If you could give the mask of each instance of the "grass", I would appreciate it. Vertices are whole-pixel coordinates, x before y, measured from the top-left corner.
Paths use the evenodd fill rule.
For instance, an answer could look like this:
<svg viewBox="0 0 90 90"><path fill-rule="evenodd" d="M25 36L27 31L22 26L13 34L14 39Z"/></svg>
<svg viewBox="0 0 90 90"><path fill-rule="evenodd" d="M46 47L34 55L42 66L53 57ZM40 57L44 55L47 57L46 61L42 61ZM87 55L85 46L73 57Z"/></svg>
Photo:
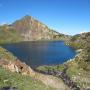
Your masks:
<svg viewBox="0 0 90 90"><path fill-rule="evenodd" d="M18 57L16 57L11 53L5 49L1 47L0 48L0 59L10 60L14 60Z"/></svg>
<svg viewBox="0 0 90 90"><path fill-rule="evenodd" d="M90 70L85 70L81 67L80 66L80 65L77 60L72 60L74 61L71 61L67 63L68 67L67 74L74 82L76 82L79 87L84 88L88 88L89 87L90 89ZM82 62L84 66L84 64L86 63Z"/></svg>
<svg viewBox="0 0 90 90"><path fill-rule="evenodd" d="M81 65L78 60L73 60L69 62L65 62L65 63L68 67L67 71L66 72L69 77L75 82L76 82L79 87L82 88L88 88L89 87L90 89L90 70L85 70L79 65ZM63 70L65 67L63 64L62 65L50 66L41 66L36 69L42 71L54 70L59 71L63 71ZM84 66L85 64L85 62L81 62L83 63Z"/></svg>
<svg viewBox="0 0 90 90"><path fill-rule="evenodd" d="M37 67L37 70L43 71L54 70L59 71L63 71L63 70L65 67L63 64L61 65L57 65L53 66L55 65L51 66L41 66Z"/></svg>
<svg viewBox="0 0 90 90"><path fill-rule="evenodd" d="M16 31L17 30L14 30L10 28L7 27L9 26L3 26L1 27L0 28L0 44L11 43L18 42L22 40L20 36Z"/></svg>
<svg viewBox="0 0 90 90"><path fill-rule="evenodd" d="M13 87L17 87L18 89L19 90L43 90L41 89L46 90L53 90L53 89L47 86L46 86L39 81L36 80L28 76L24 76L20 74L16 73L11 73L11 72L4 69L0 67L0 88L8 86Z"/></svg>

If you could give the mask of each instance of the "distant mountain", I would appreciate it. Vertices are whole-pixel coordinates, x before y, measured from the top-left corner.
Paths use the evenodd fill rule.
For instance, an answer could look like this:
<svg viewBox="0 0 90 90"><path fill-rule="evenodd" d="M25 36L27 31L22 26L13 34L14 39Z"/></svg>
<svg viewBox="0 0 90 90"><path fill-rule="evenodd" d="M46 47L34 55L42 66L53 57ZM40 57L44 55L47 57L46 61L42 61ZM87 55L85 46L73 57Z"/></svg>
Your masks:
<svg viewBox="0 0 90 90"><path fill-rule="evenodd" d="M44 40L42 39L47 40L51 40L55 38L55 36L57 36L61 34L57 32L53 30L52 31L49 27L48 29L48 26L45 25L37 20L36 20L30 16L26 15L28 16L25 16L21 19L16 21L12 24L9 26L14 29L22 36L24 40L30 40L28 41L37 40Z"/></svg>
<svg viewBox="0 0 90 90"><path fill-rule="evenodd" d="M5 24L5 25L0 26L0 43L9 43L21 41L30 41L45 40L63 40L68 41L70 38L70 36L59 33L49 28L49 27L35 19L30 16L27 15L22 18L18 20L17 20L13 23L9 25Z"/></svg>

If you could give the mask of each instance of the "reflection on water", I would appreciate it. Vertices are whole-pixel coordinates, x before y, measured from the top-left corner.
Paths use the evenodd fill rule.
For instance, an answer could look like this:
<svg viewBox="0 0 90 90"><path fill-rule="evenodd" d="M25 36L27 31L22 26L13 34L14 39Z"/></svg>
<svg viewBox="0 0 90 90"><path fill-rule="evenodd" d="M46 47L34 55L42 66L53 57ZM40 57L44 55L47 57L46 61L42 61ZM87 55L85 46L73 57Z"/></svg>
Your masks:
<svg viewBox="0 0 90 90"><path fill-rule="evenodd" d="M10 44L4 45L2 46L4 47L10 51L15 55L21 60L25 62L29 65L34 68L35 67L42 65L49 65L60 64L66 61L71 58L73 58L76 54L75 50L74 49L70 47L65 45L63 41L40 41L42 42L38 41L36 42L23 42L14 44Z"/></svg>

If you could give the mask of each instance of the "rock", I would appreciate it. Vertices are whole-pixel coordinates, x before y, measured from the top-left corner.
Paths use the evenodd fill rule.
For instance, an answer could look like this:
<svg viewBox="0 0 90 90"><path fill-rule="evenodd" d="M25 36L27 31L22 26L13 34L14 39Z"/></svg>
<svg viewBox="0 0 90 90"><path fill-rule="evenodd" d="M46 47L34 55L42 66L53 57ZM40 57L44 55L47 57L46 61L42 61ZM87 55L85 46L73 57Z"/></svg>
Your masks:
<svg viewBox="0 0 90 90"><path fill-rule="evenodd" d="M60 35L60 34L52 30L51 30L45 25L37 20L36 20L30 16L27 15L25 16L21 19L16 21L12 24L9 26L14 29L18 32L20 36L22 36L24 40L29 41L42 40L42 39L47 40L53 39L54 36L59 35Z"/></svg>
<svg viewBox="0 0 90 90"><path fill-rule="evenodd" d="M0 66L1 66L6 69L12 71L10 72L14 72L21 73L23 75L31 75L31 76L35 75L35 72L29 67L31 66L29 66L17 59L18 60L13 61L9 60L11 61L4 60L0 60Z"/></svg>
<svg viewBox="0 0 90 90"><path fill-rule="evenodd" d="M10 62L7 67L10 71L15 72L19 72L18 68L14 63Z"/></svg>
<svg viewBox="0 0 90 90"><path fill-rule="evenodd" d="M8 63L6 60L0 59L0 66L5 65L9 64Z"/></svg>

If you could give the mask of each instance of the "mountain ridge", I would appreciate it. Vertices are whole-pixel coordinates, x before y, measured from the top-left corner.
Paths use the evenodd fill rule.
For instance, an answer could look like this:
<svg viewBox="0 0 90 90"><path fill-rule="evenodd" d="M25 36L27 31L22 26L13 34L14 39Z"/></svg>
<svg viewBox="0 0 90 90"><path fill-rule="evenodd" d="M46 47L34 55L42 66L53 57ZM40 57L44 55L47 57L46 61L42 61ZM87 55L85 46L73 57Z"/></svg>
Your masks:
<svg viewBox="0 0 90 90"><path fill-rule="evenodd" d="M8 42L12 43L12 41L14 42L25 41L36 41L41 40L39 41L47 40L45 41L50 40L69 40L70 38L70 36L69 35L65 35L54 30L49 28L48 26L37 20L32 17L32 16L27 15L23 17L22 18L17 20L11 24L8 25L8 24L1 25L0 28L0 32L2 32L0 38L2 38L2 42L0 43L6 43L4 42L8 43L6 41L10 41ZM6 37L1 37L3 34L3 36L5 35L8 37L4 38ZM11 34L15 34L13 35L11 37ZM17 37L12 37L15 36ZM8 39L9 37L9 40Z"/></svg>
<svg viewBox="0 0 90 90"><path fill-rule="evenodd" d="M52 30L49 28L47 28L49 27L35 19L30 16L26 15L28 16L25 16L22 18L18 20L11 24L11 28L13 28L18 31L18 32L24 39L25 40L31 40L29 41L36 40L40 40L44 39L45 40L49 40L53 39L54 35L58 35L61 34L57 32Z"/></svg>

